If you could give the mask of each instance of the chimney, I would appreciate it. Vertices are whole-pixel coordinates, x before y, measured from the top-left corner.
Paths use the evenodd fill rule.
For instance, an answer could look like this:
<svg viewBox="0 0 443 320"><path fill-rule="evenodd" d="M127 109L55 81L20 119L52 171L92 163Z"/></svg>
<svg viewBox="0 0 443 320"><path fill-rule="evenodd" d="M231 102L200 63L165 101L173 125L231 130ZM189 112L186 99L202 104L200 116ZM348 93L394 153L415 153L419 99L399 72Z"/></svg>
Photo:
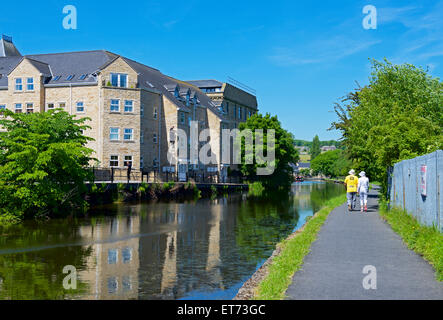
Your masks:
<svg viewBox="0 0 443 320"><path fill-rule="evenodd" d="M0 40L0 57L2 57L21 56L20 52L18 50L15 46L12 41L12 37L7 36L3 34Z"/></svg>

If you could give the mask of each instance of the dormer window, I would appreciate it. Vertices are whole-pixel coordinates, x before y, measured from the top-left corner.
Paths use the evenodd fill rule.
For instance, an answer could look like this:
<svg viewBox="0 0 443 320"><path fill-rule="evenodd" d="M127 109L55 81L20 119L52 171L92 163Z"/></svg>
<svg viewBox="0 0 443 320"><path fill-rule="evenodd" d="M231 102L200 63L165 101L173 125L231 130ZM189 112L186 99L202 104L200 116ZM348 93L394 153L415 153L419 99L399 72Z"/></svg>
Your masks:
<svg viewBox="0 0 443 320"><path fill-rule="evenodd" d="M74 76L75 75L67 75L69 76L65 79L68 81L72 80Z"/></svg>
<svg viewBox="0 0 443 320"><path fill-rule="evenodd" d="M120 87L125 88L127 87L127 83L128 75L126 74L115 73L111 73L111 85L115 87Z"/></svg>

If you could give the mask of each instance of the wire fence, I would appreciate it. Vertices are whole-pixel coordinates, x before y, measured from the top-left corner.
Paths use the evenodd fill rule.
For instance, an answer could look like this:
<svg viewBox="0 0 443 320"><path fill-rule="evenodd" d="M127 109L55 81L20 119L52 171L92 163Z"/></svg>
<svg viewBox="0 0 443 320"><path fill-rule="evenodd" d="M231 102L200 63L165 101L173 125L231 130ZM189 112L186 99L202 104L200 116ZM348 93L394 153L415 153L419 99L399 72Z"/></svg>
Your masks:
<svg viewBox="0 0 443 320"><path fill-rule="evenodd" d="M402 208L412 214L423 224L430 226L434 225L443 233L443 221L441 213L441 209L443 205L443 200L441 196L442 184L441 175L443 172L443 151L439 150L433 153L397 163L390 171L388 177L388 193L390 201L390 206Z"/></svg>

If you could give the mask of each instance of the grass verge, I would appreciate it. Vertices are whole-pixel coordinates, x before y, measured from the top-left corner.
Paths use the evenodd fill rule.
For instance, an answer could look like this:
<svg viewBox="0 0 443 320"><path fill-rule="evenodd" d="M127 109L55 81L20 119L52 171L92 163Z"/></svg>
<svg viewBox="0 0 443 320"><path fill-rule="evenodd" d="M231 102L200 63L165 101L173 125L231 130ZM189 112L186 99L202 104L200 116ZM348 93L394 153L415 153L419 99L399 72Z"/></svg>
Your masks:
<svg viewBox="0 0 443 320"><path fill-rule="evenodd" d="M436 227L432 227L421 225L416 218L405 211L401 209L395 208L388 210L385 202L380 202L380 214L388 223L395 232L400 235L408 247L410 249L421 255L433 266L436 271L436 279L439 281L443 281L443 235Z"/></svg>
<svg viewBox="0 0 443 320"><path fill-rule="evenodd" d="M315 240L320 229L330 212L335 208L344 203L346 199L346 195L341 195L327 201L322 209L318 212L305 224L303 228L292 237L291 236L277 245L281 249L280 254L275 257L270 265L268 274L262 282L258 285L258 289L254 298L258 300L282 300L294 273L299 270L303 262L304 257L310 252L311 243Z"/></svg>

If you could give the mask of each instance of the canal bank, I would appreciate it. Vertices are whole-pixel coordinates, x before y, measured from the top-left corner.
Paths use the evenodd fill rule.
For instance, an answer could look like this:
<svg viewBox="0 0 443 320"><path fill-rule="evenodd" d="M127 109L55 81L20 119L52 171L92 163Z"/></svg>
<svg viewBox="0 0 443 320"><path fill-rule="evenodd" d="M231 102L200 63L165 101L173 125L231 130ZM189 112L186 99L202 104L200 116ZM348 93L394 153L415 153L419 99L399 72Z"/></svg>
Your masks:
<svg viewBox="0 0 443 320"><path fill-rule="evenodd" d="M189 182L183 183L179 182L157 183L131 183L94 183L86 185L88 190L85 196L85 200L91 205L109 204L115 202L132 202L136 201L165 200L194 199L195 198L206 197L243 192L248 191L249 184L243 184L227 183L223 184L207 183L195 183Z"/></svg>

